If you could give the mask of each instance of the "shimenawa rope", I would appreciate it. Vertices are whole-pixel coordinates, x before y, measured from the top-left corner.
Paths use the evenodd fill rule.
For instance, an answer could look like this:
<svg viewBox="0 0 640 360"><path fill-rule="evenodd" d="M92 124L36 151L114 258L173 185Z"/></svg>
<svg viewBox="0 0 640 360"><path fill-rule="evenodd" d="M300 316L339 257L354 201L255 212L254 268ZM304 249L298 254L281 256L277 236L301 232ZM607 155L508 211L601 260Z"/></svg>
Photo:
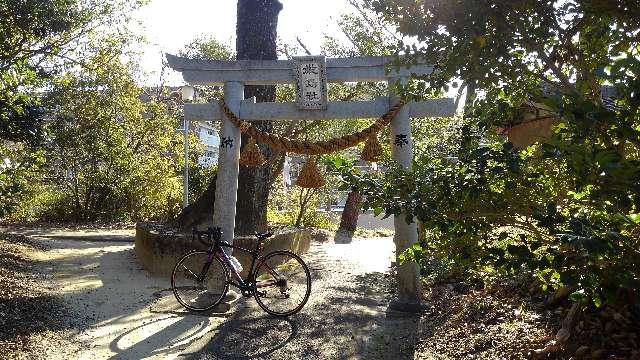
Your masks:
<svg viewBox="0 0 640 360"><path fill-rule="evenodd" d="M405 103L399 103L394 105L381 117L368 127L361 131L340 137L324 141L310 142L290 139L286 137L268 133L257 128L249 122L239 119L228 107L222 98L219 104L229 120L240 129L241 132L246 134L257 141L256 142L267 145L273 149L278 151L285 152L309 155L318 155L331 153L354 146L373 137L381 130L389 124Z"/></svg>

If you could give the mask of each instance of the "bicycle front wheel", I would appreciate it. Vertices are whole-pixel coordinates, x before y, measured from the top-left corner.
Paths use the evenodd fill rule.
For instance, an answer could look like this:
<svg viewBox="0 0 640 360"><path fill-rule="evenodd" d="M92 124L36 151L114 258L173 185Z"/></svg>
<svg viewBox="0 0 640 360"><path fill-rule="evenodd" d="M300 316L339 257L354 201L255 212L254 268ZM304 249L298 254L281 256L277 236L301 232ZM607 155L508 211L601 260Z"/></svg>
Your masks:
<svg viewBox="0 0 640 360"><path fill-rule="evenodd" d="M300 257L292 252L283 250L284 251L275 251L267 254L259 260L255 269L256 281L256 285L257 289L254 296L259 306L268 313L277 316L289 316L301 310L308 300L311 290L311 277L308 267Z"/></svg>
<svg viewBox="0 0 640 360"><path fill-rule="evenodd" d="M193 311L206 311L211 309L221 302L229 288L228 277L228 270L218 258L214 257L211 263L207 265L209 254L204 251L195 251L187 254L180 259L175 266L172 275L171 283L173 292L178 302L186 308Z"/></svg>

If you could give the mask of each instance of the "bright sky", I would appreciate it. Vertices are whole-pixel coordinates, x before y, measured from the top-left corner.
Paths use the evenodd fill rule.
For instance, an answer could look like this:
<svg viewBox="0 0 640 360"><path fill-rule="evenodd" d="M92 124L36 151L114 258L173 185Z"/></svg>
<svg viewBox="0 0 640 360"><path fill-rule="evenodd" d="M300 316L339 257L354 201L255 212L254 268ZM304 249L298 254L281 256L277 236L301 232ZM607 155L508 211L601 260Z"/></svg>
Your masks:
<svg viewBox="0 0 640 360"><path fill-rule="evenodd" d="M146 85L157 84L159 80L163 54L168 52L174 54L194 39L202 35L213 35L219 40L235 48L236 0L153 0L135 15L144 28L143 32L150 43L143 50L142 68L147 74ZM336 34L337 30L336 22L341 14L351 12L351 7L346 0L326 0L313 2L306 0L280 0L284 7L279 16L278 35L284 42L294 44L298 35L313 54L319 54L323 34ZM170 71L166 76L167 85L178 85L183 84L180 74Z"/></svg>

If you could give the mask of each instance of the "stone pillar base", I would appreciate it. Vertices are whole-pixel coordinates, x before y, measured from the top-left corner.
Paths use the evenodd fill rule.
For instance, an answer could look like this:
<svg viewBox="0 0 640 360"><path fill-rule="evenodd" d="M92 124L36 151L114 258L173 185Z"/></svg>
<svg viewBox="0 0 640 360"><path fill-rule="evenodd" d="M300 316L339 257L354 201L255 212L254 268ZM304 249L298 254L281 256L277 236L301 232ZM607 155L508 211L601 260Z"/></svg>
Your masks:
<svg viewBox="0 0 640 360"><path fill-rule="evenodd" d="M337 244L348 244L352 242L354 232L338 230L335 235L334 238L334 242Z"/></svg>
<svg viewBox="0 0 640 360"><path fill-rule="evenodd" d="M401 315L412 316L419 315L424 313L430 309L430 305L426 303L418 301L408 301L404 300L394 299L389 304L386 312L387 316L394 315Z"/></svg>

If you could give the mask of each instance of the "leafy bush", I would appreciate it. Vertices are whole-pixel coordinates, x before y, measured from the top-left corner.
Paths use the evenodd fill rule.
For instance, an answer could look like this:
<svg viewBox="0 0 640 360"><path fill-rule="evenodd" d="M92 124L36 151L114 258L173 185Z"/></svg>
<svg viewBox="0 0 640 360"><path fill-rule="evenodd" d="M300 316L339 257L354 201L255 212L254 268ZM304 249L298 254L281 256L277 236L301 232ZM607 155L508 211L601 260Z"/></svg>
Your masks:
<svg viewBox="0 0 640 360"><path fill-rule="evenodd" d="M306 211L299 226L306 227L310 227L328 230L336 230L339 221L338 216L330 212L313 210L313 211ZM289 210L279 211L272 208L267 209L267 220L269 224L280 225L294 225L296 220L297 212L294 210Z"/></svg>
<svg viewBox="0 0 640 360"><path fill-rule="evenodd" d="M67 218L72 210L68 205L70 202L69 195L61 191L56 187L46 185L36 182L33 186L32 191L29 192L29 196L23 198L16 208L5 218L9 220L24 222L34 222L38 221L49 222L56 222Z"/></svg>
<svg viewBox="0 0 640 360"><path fill-rule="evenodd" d="M204 166L197 163L197 158L199 153L192 152L192 155L195 155L189 170L189 202L192 203L197 200L200 195L204 193L204 192L210 184L217 170L217 166Z"/></svg>
<svg viewBox="0 0 640 360"><path fill-rule="evenodd" d="M280 178L275 181L271 191L267 211L267 221L271 224L280 224L307 227L312 227L330 230L336 230L340 218L331 212L317 210L326 203L327 198L331 195L324 188L318 189L306 189L296 186L285 190L282 179Z"/></svg>
<svg viewBox="0 0 640 360"><path fill-rule="evenodd" d="M50 140L46 145L46 167L47 177L43 179L43 185L54 187L64 195L56 198L61 202L52 208L67 209L66 213L54 211L49 215L61 214L63 218L57 220L92 221L132 220L167 217L179 210L181 193L180 178L176 175L180 167L180 137L176 134L177 120L168 115L166 105L153 99L146 102L141 101L141 89L135 84L130 66L122 63L109 52L98 53L91 61L95 67L58 78L46 101L51 118L46 127Z"/></svg>
<svg viewBox="0 0 640 360"><path fill-rule="evenodd" d="M640 289L640 217L637 213L640 202L639 193L633 184L640 182L640 163L636 158L624 159L603 148L590 147L588 151L577 151L574 142L568 143L572 150L568 151L561 146L567 127L560 125L553 139L546 144L533 146L523 151L516 150L510 143L495 139L488 145L481 145L491 134L485 130L474 131L468 126L463 129L456 161L417 158L414 171L406 172L396 169L383 175L344 174L347 181L361 192L365 198L363 206L375 211L418 218L426 231L420 244L408 250L405 257L425 266L431 257L449 262L458 272L471 272L485 276L497 271L507 275L530 270L546 285L556 288L565 285L576 289L573 298L590 299L598 305L615 299L621 288L636 292ZM579 161L591 163L589 170L578 171L571 166Z"/></svg>
<svg viewBox="0 0 640 360"><path fill-rule="evenodd" d="M33 151L27 148L22 148L16 144L13 146L4 146L0 141L0 219L7 217L18 209L23 201L31 196L36 192L34 188L34 181L39 178L39 173L44 162L43 151Z"/></svg>
<svg viewBox="0 0 640 360"><path fill-rule="evenodd" d="M367 208L419 218L424 229L422 243L406 253L408 259L430 256L446 259L459 270L485 276L531 272L552 289L565 286L573 290L572 299L600 304L621 299L621 293L638 293L640 286L639 212L640 205L640 63L638 38L640 6L633 2L572 1L524 2L502 1L410 2L395 0L371 0L370 5L396 26L402 34L419 41L406 44L402 52L409 55L397 60L402 64L419 58L433 64L438 70L401 89L401 96L408 99L446 91L454 79L462 80L471 94L467 100L461 131L449 158L424 156L439 149L429 145L418 153L413 172L393 171L382 177L365 176L346 178L351 185L361 188ZM531 103L546 107L554 124L551 136L537 133L539 143L517 150L496 133L497 128L507 129L543 116L529 111L525 105ZM602 87L605 83L615 88L615 97L602 99Z"/></svg>

